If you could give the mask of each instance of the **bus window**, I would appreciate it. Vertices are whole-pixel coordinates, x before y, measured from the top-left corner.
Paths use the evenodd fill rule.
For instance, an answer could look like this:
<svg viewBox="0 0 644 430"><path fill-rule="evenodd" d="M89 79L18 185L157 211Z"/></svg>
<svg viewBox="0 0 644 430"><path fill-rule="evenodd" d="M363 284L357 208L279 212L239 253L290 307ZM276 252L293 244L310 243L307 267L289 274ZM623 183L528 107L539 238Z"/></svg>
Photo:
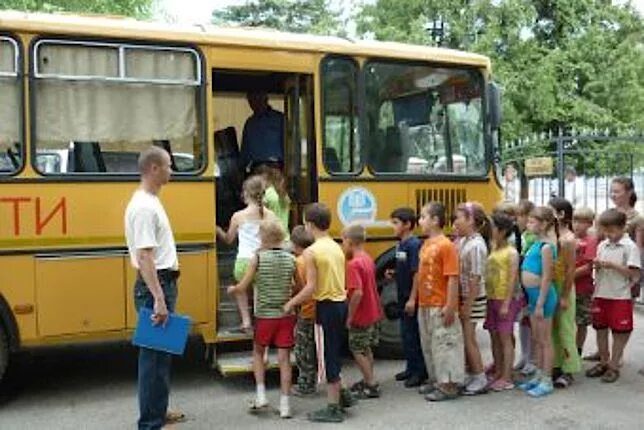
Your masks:
<svg viewBox="0 0 644 430"><path fill-rule="evenodd" d="M11 38L0 36L0 174L9 174L14 173L21 169L23 161L23 155L21 133L21 117L22 107L19 83L19 53L16 42Z"/></svg>
<svg viewBox="0 0 644 430"><path fill-rule="evenodd" d="M322 69L323 103L323 161L328 173L356 173L361 170L358 128L358 114L357 85L358 67L355 61L349 58L330 57L323 60Z"/></svg>
<svg viewBox="0 0 644 430"><path fill-rule="evenodd" d="M370 145L367 149L370 167L375 173L484 175L486 171L486 154L484 142L481 97L483 81L477 72L453 68L441 68L397 62L373 62L367 63L365 76L367 139Z"/></svg>
<svg viewBox="0 0 644 430"><path fill-rule="evenodd" d="M183 173L193 173L201 169L205 160L205 137L202 132L201 88L202 84L200 58L195 50L184 48L133 45L112 43L51 40L40 40L34 46L35 65L33 91L35 95L35 131L37 151L70 151L69 163L59 174L95 173L104 174L133 174L137 172L137 158L141 150L153 144L161 146L170 153L174 170ZM36 162L35 167L41 174L53 173L49 165Z"/></svg>

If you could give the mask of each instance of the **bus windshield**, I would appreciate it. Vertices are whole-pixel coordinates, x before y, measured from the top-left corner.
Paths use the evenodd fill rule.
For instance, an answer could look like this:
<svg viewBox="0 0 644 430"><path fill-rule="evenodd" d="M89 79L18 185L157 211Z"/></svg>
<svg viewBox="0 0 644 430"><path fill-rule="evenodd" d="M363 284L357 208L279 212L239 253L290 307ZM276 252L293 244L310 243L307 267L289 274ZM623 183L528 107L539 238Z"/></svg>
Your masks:
<svg viewBox="0 0 644 430"><path fill-rule="evenodd" d="M439 67L399 62L386 62L372 61L367 64L365 71L365 107L367 122L367 140L370 144L368 161L372 171L377 174L410 174L483 176L486 172L486 157L482 105L483 79L479 72L470 69Z"/></svg>

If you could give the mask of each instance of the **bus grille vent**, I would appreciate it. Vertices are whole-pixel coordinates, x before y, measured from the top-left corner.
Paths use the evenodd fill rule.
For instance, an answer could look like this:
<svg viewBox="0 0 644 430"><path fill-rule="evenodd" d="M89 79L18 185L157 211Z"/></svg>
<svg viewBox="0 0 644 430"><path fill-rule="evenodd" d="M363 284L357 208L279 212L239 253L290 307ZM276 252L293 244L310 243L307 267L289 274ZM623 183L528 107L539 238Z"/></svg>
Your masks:
<svg viewBox="0 0 644 430"><path fill-rule="evenodd" d="M467 194L465 189L447 188L433 188L429 189L417 189L415 193L416 211L419 216L422 208L425 204L432 202L441 202L446 208L448 223L452 220L458 205L467 201Z"/></svg>

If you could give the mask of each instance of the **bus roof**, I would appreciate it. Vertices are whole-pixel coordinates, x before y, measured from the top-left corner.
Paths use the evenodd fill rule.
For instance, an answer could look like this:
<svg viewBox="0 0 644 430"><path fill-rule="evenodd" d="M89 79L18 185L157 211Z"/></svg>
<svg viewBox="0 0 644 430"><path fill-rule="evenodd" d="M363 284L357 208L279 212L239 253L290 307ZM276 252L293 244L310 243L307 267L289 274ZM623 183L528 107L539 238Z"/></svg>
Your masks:
<svg viewBox="0 0 644 430"><path fill-rule="evenodd" d="M490 60L486 56L449 49L389 42L344 39L337 37L290 33L262 28L226 27L210 25L169 25L157 22L139 21L132 18L92 15L30 13L15 11L0 11L0 28L7 31L26 32L37 34L78 35L98 37L131 38L152 41L169 41L207 45L231 45L245 47L343 54L357 56L364 56L421 60L467 65L490 69Z"/></svg>

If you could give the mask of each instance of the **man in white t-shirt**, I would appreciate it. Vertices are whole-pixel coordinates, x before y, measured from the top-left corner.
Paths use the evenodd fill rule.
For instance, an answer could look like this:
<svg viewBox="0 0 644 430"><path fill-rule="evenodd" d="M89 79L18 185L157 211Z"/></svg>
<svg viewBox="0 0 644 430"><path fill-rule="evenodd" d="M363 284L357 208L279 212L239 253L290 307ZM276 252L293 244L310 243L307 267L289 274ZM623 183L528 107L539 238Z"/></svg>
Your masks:
<svg viewBox="0 0 644 430"><path fill-rule="evenodd" d="M169 312L173 312L177 297L178 261L175 243L169 220L158 195L163 185L168 183L171 173L171 162L167 151L157 147L151 147L140 153L138 164L141 177L140 187L134 192L125 212L125 234L131 263L137 271L137 278L134 289L134 298L137 311L142 307L152 308L154 324L163 324L166 320ZM169 382L171 363L171 354L140 347L138 365L138 392L140 415L138 422L138 429L159 429L167 423L169 415L173 417L178 414L168 414Z"/></svg>

